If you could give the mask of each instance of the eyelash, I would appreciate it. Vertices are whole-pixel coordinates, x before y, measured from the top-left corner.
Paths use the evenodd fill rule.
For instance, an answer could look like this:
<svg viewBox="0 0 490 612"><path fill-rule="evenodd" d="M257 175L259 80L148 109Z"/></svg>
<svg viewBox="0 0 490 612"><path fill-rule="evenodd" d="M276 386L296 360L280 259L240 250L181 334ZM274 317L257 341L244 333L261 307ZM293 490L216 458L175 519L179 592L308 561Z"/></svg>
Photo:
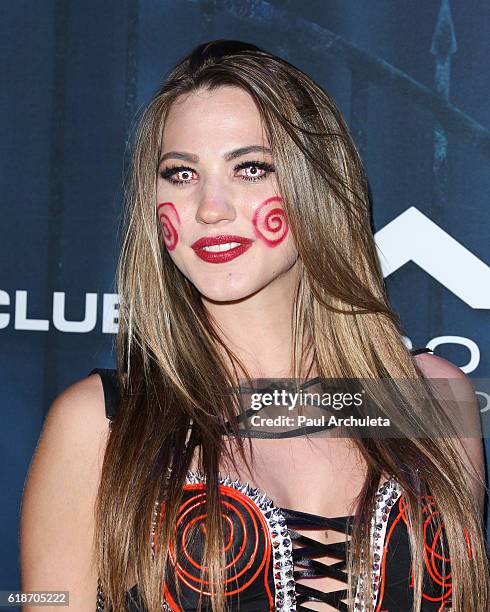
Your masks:
<svg viewBox="0 0 490 612"><path fill-rule="evenodd" d="M265 179L268 175L270 173L275 171L274 167L266 162L256 161L246 161L239 164L234 167L234 172L253 166L265 171L266 173L261 176L253 177L249 177L243 176L242 179L251 182L256 182ZM177 186L181 187L189 183L191 181L179 181L172 178L171 177L178 172L183 171L189 171L193 172L192 168L184 166L170 166L159 172L160 176L164 179Z"/></svg>

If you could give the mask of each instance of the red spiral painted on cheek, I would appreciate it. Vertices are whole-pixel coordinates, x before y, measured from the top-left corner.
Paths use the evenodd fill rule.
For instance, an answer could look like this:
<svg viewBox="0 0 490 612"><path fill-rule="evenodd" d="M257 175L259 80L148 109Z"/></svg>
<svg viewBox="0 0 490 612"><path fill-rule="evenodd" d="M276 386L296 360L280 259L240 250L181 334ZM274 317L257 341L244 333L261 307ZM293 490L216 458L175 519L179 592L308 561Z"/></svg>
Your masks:
<svg viewBox="0 0 490 612"><path fill-rule="evenodd" d="M176 222L180 225L180 218L174 204L171 202L164 202L157 205L157 212L162 228L165 244L168 250L171 251L175 248L178 242L179 236L171 217L175 218ZM163 210L165 206L168 210Z"/></svg>
<svg viewBox="0 0 490 612"><path fill-rule="evenodd" d="M274 206L276 202L281 202L282 198L277 195L266 200L255 209L252 221L257 236L269 247L275 247L283 241L287 234L289 229L286 214L282 207Z"/></svg>

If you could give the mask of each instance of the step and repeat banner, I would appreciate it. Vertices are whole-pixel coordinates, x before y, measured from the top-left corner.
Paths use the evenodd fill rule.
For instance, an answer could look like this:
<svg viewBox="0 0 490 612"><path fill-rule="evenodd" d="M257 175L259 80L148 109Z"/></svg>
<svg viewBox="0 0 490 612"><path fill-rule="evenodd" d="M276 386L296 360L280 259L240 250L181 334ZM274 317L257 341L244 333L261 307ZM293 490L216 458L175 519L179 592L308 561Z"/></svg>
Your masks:
<svg viewBox="0 0 490 612"><path fill-rule="evenodd" d="M425 0L412 2L335 0L108 0L104 2L68 0L4 1L0 8L0 65L1 179L0 372L3 394L0 416L1 482L4 493L0 507L0 589L19 588L18 547L18 518L24 478L49 405L60 391L95 367L113 367L118 300L113 284L122 200L121 178L127 154L126 145L136 112L147 102L170 68L197 44L221 37L251 42L281 56L308 73L334 97L346 119L368 170L373 206L373 221L389 293L413 347L427 347L462 368L471 378L490 379L490 205L490 152L489 57L490 5L483 1ZM489 410L486 396L479 395L481 411Z"/></svg>

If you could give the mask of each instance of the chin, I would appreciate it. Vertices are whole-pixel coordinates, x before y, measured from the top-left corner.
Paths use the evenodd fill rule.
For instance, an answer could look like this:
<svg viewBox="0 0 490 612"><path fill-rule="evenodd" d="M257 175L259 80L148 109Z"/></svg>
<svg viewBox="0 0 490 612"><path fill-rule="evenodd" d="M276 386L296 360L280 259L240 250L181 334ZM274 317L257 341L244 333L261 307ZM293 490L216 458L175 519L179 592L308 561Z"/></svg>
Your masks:
<svg viewBox="0 0 490 612"><path fill-rule="evenodd" d="M206 291L200 290L202 297L213 302L235 302L238 300L242 300L250 296L255 291L248 291L244 289L241 290L237 288L235 289L231 289L228 287L216 287L214 290L210 289Z"/></svg>
<svg viewBox="0 0 490 612"><path fill-rule="evenodd" d="M203 298L216 302L231 302L241 300L247 298L258 290L257 288L243 287L236 286L231 287L225 283L221 285L197 287Z"/></svg>

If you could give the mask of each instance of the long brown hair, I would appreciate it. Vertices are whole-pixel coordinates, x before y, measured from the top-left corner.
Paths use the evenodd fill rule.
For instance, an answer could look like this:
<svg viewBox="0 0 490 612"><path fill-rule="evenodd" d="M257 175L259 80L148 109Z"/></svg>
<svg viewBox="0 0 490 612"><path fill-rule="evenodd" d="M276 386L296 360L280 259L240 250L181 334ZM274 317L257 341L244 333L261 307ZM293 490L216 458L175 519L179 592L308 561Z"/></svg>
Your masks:
<svg viewBox="0 0 490 612"><path fill-rule="evenodd" d="M174 523L186 477L196 448L206 480L207 509L204 560L212 593L213 611L225 610L223 537L218 494L219 464L225 456L235 464L222 428L224 421L232 422L237 406L229 397L239 372L250 378L239 358L223 343L212 320L207 315L196 287L176 268L165 247L156 214L156 179L164 125L170 107L179 96L204 88L211 90L226 84L244 89L253 97L270 140L279 188L299 256L300 278L294 298L292 377L299 378L308 356L322 378L419 380L423 377L403 341L401 323L389 304L370 225L368 190L362 164L341 114L328 94L306 74L282 59L250 45L234 41L214 41L198 46L175 67L143 112L133 141L131 169L126 187L127 200L122 247L116 273L120 300L117 354L121 402L108 439L96 507L95 558L105 597L116 612L124 609L124 588L132 565L144 604L150 612L159 610L167 568L168 548L174 545ZM464 476L463 465L450 438L428 434L417 438L353 440L367 463L367 475L357 506L349 557L350 608L357 575L365 578L367 607L372 608L370 594L370 523L380 476L391 473L402 486L407 500L411 550L415 566L414 610L420 610L423 567L421 496L429 491L440 508L452 561L453 607L455 611L488 609L488 570L481 521ZM158 539L158 555L151 559L150 536L156 503L165 499L165 513ZM393 417L413 419L413 397L402 392L390 410ZM244 463L250 462L242 438L236 434L234 442ZM222 349L233 365L233 373L224 361ZM463 527L471 543L471 563ZM425 423L419 418L417 425L423 433Z"/></svg>

